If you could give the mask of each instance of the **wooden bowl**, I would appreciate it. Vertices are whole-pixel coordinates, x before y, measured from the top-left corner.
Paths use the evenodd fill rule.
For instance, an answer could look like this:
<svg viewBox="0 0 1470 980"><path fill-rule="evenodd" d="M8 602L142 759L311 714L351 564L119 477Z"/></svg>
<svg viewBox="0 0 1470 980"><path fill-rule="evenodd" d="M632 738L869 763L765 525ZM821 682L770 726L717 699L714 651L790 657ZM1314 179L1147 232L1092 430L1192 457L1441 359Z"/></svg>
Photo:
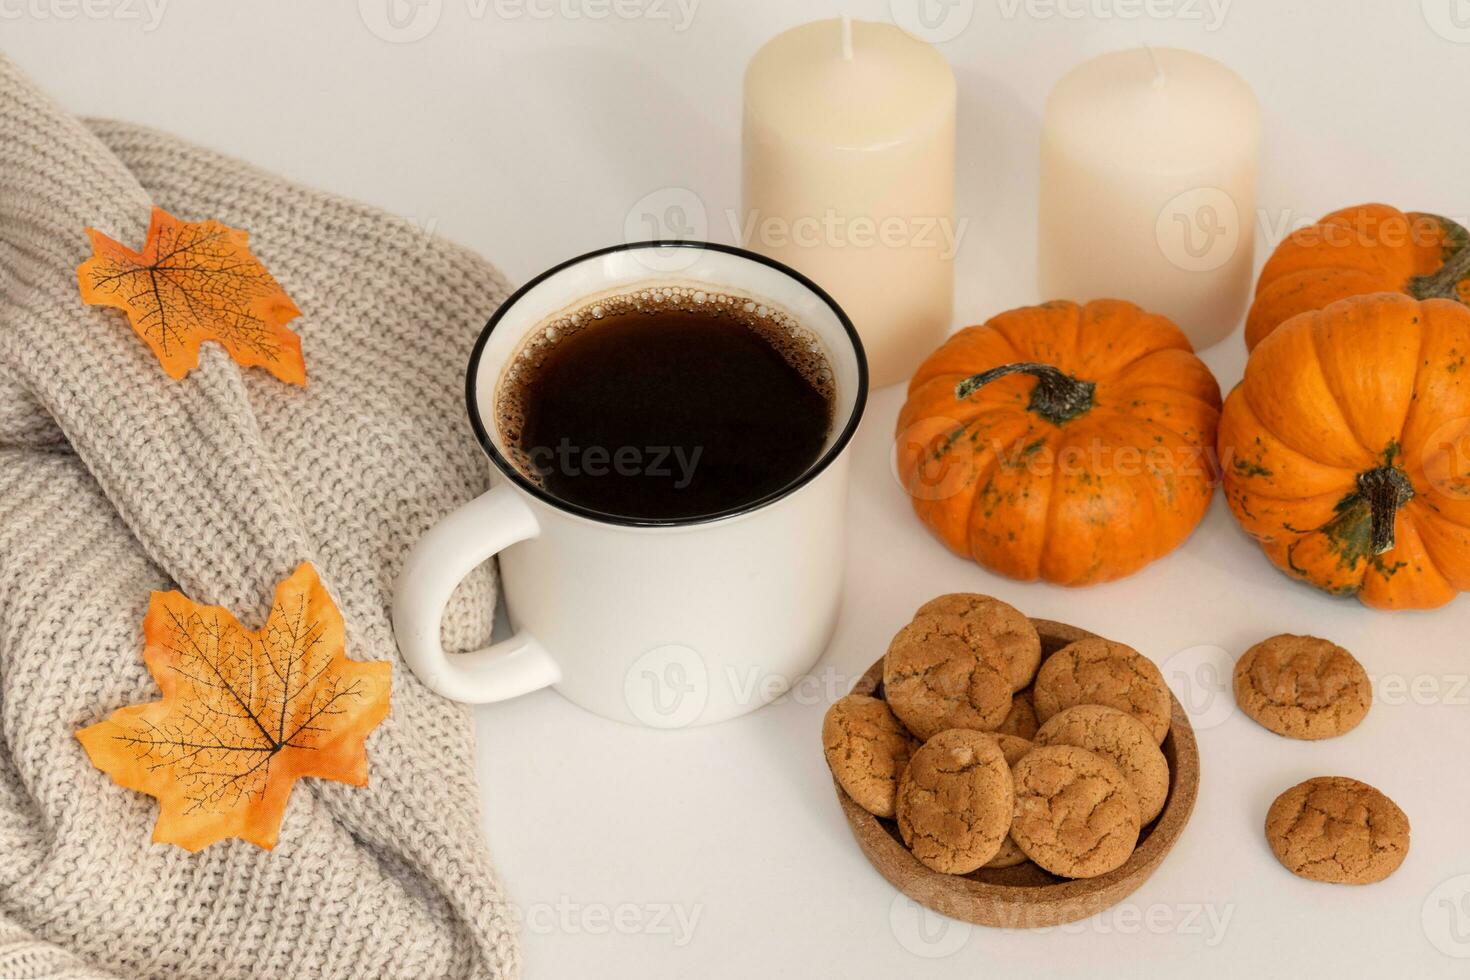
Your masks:
<svg viewBox="0 0 1470 980"><path fill-rule="evenodd" d="M879 873L911 899L946 916L980 925L1008 928L1044 928L1082 919L1113 906L1137 889L1158 866L1180 835L1192 811L1198 791L1199 763L1196 739L1181 704L1173 696L1170 732L1161 747L1171 770L1171 787L1162 813L1142 830L1138 845L1124 865L1104 875L1088 879L1068 879L1054 876L1030 862L1007 869L982 869L963 876L935 872L918 861L902 843L895 821L879 819L858 806L834 779L837 796L859 846ZM1033 618L1042 642L1043 660L1067 644L1096 635L1062 623ZM854 686L853 693L881 697L882 659L878 660Z"/></svg>

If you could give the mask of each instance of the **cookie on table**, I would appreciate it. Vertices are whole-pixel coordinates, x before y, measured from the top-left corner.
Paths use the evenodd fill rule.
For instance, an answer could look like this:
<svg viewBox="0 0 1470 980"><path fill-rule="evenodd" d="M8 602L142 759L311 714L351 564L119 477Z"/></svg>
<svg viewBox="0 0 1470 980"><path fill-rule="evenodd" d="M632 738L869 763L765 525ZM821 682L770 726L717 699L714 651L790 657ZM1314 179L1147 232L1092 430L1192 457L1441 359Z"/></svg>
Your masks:
<svg viewBox="0 0 1470 980"><path fill-rule="evenodd" d="M1295 875L1312 880L1331 883L1366 884L1385 879L1401 865L1409 849L1410 828L1408 818L1398 806L1372 786L1347 777L1318 777L1304 781L1281 794L1270 807L1265 824L1266 837L1279 862Z"/></svg>
<svg viewBox="0 0 1470 980"><path fill-rule="evenodd" d="M1236 702L1247 715L1269 730L1285 737L1314 740L1338 736L1358 726L1371 706L1372 690L1370 680L1362 665L1345 649L1329 641L1315 637L1284 634L1270 638L1250 648L1237 662L1232 676Z"/></svg>
<svg viewBox="0 0 1470 980"><path fill-rule="evenodd" d="M878 817L893 818L899 778L918 744L882 700L862 695L847 695L836 702L827 710L822 729L822 739L826 760L838 783L859 806Z"/></svg>
<svg viewBox="0 0 1470 980"><path fill-rule="evenodd" d="M984 732L952 728L926 741L913 755L900 780L895 810L901 837L916 858L926 866L941 873L966 874L983 866L998 853L1010 826L1014 799L1010 771L998 741Z"/></svg>
<svg viewBox="0 0 1470 980"><path fill-rule="evenodd" d="M1154 663L1128 645L1100 638L1088 638L1071 643L1048 658L1037 674L1033 692L1037 717L1043 723L1061 711L1080 704L1098 704L1116 708L1134 716L1148 728L1156 744L1161 744L1167 736L1170 724L1172 700L1162 674Z"/></svg>
<svg viewBox="0 0 1470 980"><path fill-rule="evenodd" d="M988 733L997 743L1001 749L1007 765L1012 767L1034 747L1032 741L1000 732ZM1007 868L1022 864L1028 859L1008 833L995 857L983 866L988 869Z"/></svg>
<svg viewBox="0 0 1470 980"><path fill-rule="evenodd" d="M1136 795L1143 826L1151 823L1163 809L1170 788L1170 771L1167 760L1144 724L1129 714L1108 706L1089 704L1071 707L1052 716L1038 730L1035 741L1038 745L1070 745L1088 750L1114 763L1128 782Z"/></svg>
<svg viewBox="0 0 1470 980"><path fill-rule="evenodd" d="M1012 701L1011 682L978 653L972 640L993 644L988 638L966 637L966 628L958 616L928 615L917 618L897 633L885 655L883 672L885 698L894 713L914 735L924 741L943 731L954 728L990 731L998 727L1008 714Z"/></svg>
<svg viewBox="0 0 1470 980"><path fill-rule="evenodd" d="M1054 874L1071 878L1089 878L1108 873L1124 864L1135 848L1142 824L1137 799L1126 779L1113 763L1088 750L1066 745L1038 746L1021 758L1013 770L1015 809L1010 834L1022 851L1039 866Z"/></svg>
<svg viewBox="0 0 1470 980"><path fill-rule="evenodd" d="M1039 726L1030 688L1013 694L1012 706L1006 717L995 731L1028 740L1033 740Z"/></svg>
<svg viewBox="0 0 1470 980"><path fill-rule="evenodd" d="M1013 691L1018 691L1030 684L1040 664L1041 644L1038 633L1028 617L1010 605L996 598L976 593L951 593L932 599L919 608L914 618L933 614L958 616L964 623L967 637L986 636L994 643L977 645L977 652L1010 679Z"/></svg>

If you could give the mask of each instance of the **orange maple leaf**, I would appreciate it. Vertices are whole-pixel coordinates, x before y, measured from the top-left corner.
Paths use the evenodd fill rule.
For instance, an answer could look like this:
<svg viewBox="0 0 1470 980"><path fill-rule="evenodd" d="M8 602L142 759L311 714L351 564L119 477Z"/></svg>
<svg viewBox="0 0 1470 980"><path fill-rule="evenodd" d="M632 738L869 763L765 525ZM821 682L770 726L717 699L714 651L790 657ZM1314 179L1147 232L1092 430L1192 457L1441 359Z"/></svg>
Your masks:
<svg viewBox="0 0 1470 980"><path fill-rule="evenodd" d="M248 247L249 234L214 221L183 222L154 206L147 238L141 252L135 252L93 228L86 228L94 253L77 267L81 299L87 304L115 307L125 312L134 331L150 346L170 378L181 379L198 364L199 348L203 340L217 341L243 366L261 366L284 382L305 386L306 374L299 337L283 325L301 312Z"/></svg>
<svg viewBox="0 0 1470 980"><path fill-rule="evenodd" d="M391 664L347 660L343 619L310 563L304 563L277 588L272 610L262 630L248 632L224 607L199 605L177 591L153 593L144 622L144 660L164 695L160 701L118 709L109 718L75 733L94 764L123 786L157 797L161 805L152 840L177 844L192 851L228 837L239 837L268 850L274 847L289 795L297 778L312 776L362 786L369 780L365 738L387 715L390 708Z"/></svg>

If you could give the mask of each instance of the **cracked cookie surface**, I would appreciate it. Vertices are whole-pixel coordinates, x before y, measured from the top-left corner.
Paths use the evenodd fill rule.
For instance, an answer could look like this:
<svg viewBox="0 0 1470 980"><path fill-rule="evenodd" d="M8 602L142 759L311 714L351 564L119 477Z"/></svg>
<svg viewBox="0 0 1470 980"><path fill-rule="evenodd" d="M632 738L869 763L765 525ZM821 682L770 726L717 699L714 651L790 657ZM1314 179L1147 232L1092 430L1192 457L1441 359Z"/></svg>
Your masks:
<svg viewBox="0 0 1470 980"><path fill-rule="evenodd" d="M1038 722L1030 688L1013 694L1012 707L995 732L1009 734L1031 741L1040 727Z"/></svg>
<svg viewBox="0 0 1470 980"><path fill-rule="evenodd" d="M986 733L955 728L932 737L914 753L900 780L896 806L898 825L902 839L917 859L929 868L942 873L965 874L977 869L997 855L1010 826L1014 799L1010 769L998 740Z"/></svg>
<svg viewBox="0 0 1470 980"><path fill-rule="evenodd" d="M915 618L933 614L958 616L964 624L965 636L975 647L977 653L1010 680L1013 691L1018 691L1030 684L1040 664L1041 646L1039 635L1028 617L1007 603L990 596L974 593L951 593L934 598L916 610ZM987 637L991 643L979 642L978 637Z"/></svg>
<svg viewBox="0 0 1470 980"><path fill-rule="evenodd" d="M975 642L994 643L987 638L966 637L966 629L960 617L934 614L917 617L895 636L884 658L884 693L890 708L915 736L926 740L947 729L958 728L988 731L998 728L1012 707L1011 681L975 652Z"/></svg>
<svg viewBox="0 0 1470 980"><path fill-rule="evenodd" d="M1117 766L1096 754L1072 745L1039 746L1021 758L1013 770L1015 801L1011 835L1024 853L1044 870L1069 878L1091 878L1110 872L1125 863L1135 848L1141 826L1137 799Z"/></svg>
<svg viewBox="0 0 1470 980"><path fill-rule="evenodd" d="M1318 777L1304 781L1281 794L1270 807L1265 824L1266 838L1280 863L1295 875L1312 880L1331 883L1366 884L1383 880L1400 866L1408 852L1410 832L1409 820L1398 806L1372 786L1347 777Z"/></svg>
<svg viewBox="0 0 1470 980"><path fill-rule="evenodd" d="M841 786L858 805L878 817L893 818L899 778L918 744L882 700L862 695L847 695L834 703L827 711L822 728L824 753L829 766Z"/></svg>
<svg viewBox="0 0 1470 980"><path fill-rule="evenodd" d="M1371 681L1361 664L1346 650L1326 640L1314 637L1285 634L1270 638L1250 648L1238 661L1232 674L1235 699L1244 712L1268 730L1287 737L1314 740L1338 736L1357 726L1369 711L1372 695Z"/></svg>
<svg viewBox="0 0 1470 980"><path fill-rule="evenodd" d="M1147 727L1157 744L1161 744L1168 733L1171 714L1171 696L1157 665L1126 644L1099 638L1075 641L1049 657L1039 670L1034 687L1034 702L1038 719L1043 723L1062 710L1081 704L1098 704L1118 709L1135 717Z"/></svg>
<svg viewBox="0 0 1470 980"><path fill-rule="evenodd" d="M1001 749L1007 765L1012 767L1035 746L1027 739L1000 732L989 733ZM1014 867L1029 860L1008 832L996 856L982 867L993 869Z"/></svg>
<svg viewBox="0 0 1470 980"><path fill-rule="evenodd" d="M1038 731L1035 741L1040 745L1070 745L1088 750L1112 762L1119 770L1136 794L1142 825L1150 824L1163 809L1170 786L1170 772L1167 760L1144 724L1129 714L1107 706L1087 704L1071 707L1052 716Z"/></svg>

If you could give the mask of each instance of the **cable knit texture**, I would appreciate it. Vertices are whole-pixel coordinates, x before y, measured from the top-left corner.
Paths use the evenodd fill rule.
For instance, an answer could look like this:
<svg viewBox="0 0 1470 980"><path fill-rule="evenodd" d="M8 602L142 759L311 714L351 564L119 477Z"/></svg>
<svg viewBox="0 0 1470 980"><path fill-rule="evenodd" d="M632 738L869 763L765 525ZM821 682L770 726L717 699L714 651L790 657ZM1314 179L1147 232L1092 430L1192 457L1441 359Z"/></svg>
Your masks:
<svg viewBox="0 0 1470 980"><path fill-rule="evenodd" d="M389 621L390 589L407 547L438 518L484 489L488 474L463 421L461 372L478 327L508 290L502 275L476 256L373 209L296 186L156 132L108 121L81 122L58 108L0 58L0 693L0 978L501 977L519 973L513 919L482 840L469 716L421 686L399 660ZM195 853L150 842L156 802L117 786L90 765L72 733L126 704L157 700L158 690L141 661L141 623L151 591L177 588L196 601L226 605L251 629L265 621L275 585L302 560L313 561L346 619L350 658L394 661L392 716L369 737L369 787L306 779L296 785L274 853L232 839ZM154 202L184 220L215 219L250 232L252 249L304 312L289 325L302 336L310 383L303 391L236 365L212 343L187 379L172 382L118 312L81 304L74 269L89 254L84 225L141 247ZM444 621L448 648L473 649L489 640L495 583L488 568L466 580Z"/></svg>

